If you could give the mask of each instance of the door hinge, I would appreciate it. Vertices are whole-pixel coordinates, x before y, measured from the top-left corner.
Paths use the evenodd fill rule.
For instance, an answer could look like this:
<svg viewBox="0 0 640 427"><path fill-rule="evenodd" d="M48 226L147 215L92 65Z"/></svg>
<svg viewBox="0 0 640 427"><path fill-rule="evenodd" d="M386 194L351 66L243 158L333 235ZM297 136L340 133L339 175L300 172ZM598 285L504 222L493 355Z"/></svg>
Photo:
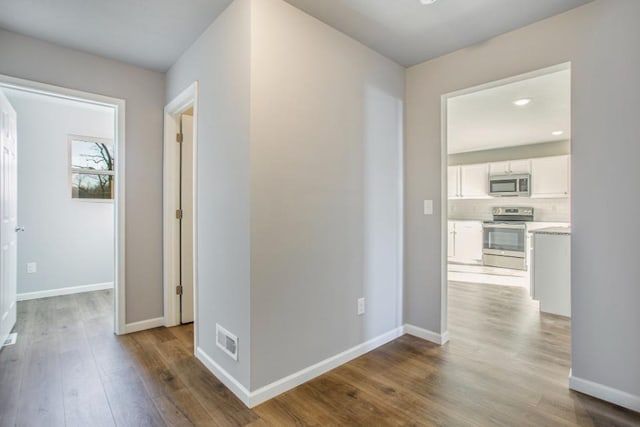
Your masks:
<svg viewBox="0 0 640 427"><path fill-rule="evenodd" d="M182 143L184 137L182 133L177 133L176 136L176 142L178 143Z"/></svg>
<svg viewBox="0 0 640 427"><path fill-rule="evenodd" d="M176 295L182 295L183 293L183 286L179 285L177 286L176 287Z"/></svg>
<svg viewBox="0 0 640 427"><path fill-rule="evenodd" d="M183 211L181 209L177 209L176 212L176 219L180 219L179 220L183 218Z"/></svg>

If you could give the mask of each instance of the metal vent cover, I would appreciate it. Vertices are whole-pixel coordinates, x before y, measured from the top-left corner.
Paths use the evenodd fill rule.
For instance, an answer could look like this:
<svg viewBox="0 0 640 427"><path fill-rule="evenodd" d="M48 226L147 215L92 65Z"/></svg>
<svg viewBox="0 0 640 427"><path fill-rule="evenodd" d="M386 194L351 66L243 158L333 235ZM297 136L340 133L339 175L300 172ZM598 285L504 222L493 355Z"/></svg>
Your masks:
<svg viewBox="0 0 640 427"><path fill-rule="evenodd" d="M13 332L15 333L11 333L0 347L6 346L13 345L16 343L18 334L16 333L18 332Z"/></svg>
<svg viewBox="0 0 640 427"><path fill-rule="evenodd" d="M238 338L234 335L218 324L216 324L216 342L217 346L233 359L237 361L238 359Z"/></svg>

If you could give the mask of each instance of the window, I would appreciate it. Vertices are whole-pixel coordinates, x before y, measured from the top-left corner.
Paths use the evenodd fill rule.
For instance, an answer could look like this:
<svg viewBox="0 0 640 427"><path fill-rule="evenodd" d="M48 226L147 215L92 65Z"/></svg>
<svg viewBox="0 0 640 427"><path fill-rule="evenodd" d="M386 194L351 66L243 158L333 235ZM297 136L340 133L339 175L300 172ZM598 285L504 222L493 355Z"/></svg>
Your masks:
<svg viewBox="0 0 640 427"><path fill-rule="evenodd" d="M114 145L112 140L88 137L69 136L70 161L71 193L73 199L96 200L104 200L109 201L114 199L115 181L115 170Z"/></svg>

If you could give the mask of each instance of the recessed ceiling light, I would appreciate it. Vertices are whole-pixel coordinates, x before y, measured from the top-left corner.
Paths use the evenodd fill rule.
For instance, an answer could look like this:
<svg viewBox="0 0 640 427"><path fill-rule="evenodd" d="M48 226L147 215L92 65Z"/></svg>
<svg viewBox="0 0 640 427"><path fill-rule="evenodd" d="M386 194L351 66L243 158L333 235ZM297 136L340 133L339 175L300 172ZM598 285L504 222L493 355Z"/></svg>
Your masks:
<svg viewBox="0 0 640 427"><path fill-rule="evenodd" d="M438 0L420 0L420 3L424 5L429 5L433 4Z"/></svg>
<svg viewBox="0 0 640 427"><path fill-rule="evenodd" d="M514 105L519 106L524 106L528 105L531 101L531 99L529 98L521 98L523 99L518 99L513 102Z"/></svg>
<svg viewBox="0 0 640 427"><path fill-rule="evenodd" d="M556 131L553 131L552 134L554 136L559 136L564 134L564 131L560 130Z"/></svg>

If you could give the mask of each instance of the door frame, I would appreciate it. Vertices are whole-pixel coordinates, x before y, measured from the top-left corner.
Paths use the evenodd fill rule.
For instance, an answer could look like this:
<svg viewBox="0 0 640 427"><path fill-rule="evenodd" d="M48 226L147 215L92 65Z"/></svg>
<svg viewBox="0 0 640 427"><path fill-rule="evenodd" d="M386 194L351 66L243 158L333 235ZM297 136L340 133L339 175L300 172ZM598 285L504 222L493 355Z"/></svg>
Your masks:
<svg viewBox="0 0 640 427"><path fill-rule="evenodd" d="M125 249L126 245L125 208L125 177L125 148L126 130L125 125L126 103L124 99L116 98L39 82L8 76L0 74L0 88L14 89L33 93L108 107L114 109L115 122L114 137L114 145L116 153L116 162L115 173L116 185L114 199L114 284L114 334L121 335L126 333L126 296L125 273Z"/></svg>
<svg viewBox="0 0 640 427"><path fill-rule="evenodd" d="M175 326L180 324L180 297L176 295L175 288L179 281L179 224L176 220L175 213L177 208L176 203L179 193L180 151L175 139L180 127L180 114L193 107L193 154L192 159L193 191L193 237L194 323L194 342L197 349L198 312L197 308L198 292L198 281L197 268L198 260L197 243L198 237L197 230L198 226L197 219L197 190L198 186L197 173L198 109L198 82L196 81L183 91L168 104L164 107L164 157L163 180L163 254L164 322L167 327Z"/></svg>
<svg viewBox="0 0 640 427"><path fill-rule="evenodd" d="M497 80L451 92L441 95L441 216L441 330L445 341L449 341L448 324L448 202L448 149L447 116L448 112L447 105L449 99L455 97L493 88L520 81L542 76L556 72L573 69L571 62L565 62L514 76Z"/></svg>

